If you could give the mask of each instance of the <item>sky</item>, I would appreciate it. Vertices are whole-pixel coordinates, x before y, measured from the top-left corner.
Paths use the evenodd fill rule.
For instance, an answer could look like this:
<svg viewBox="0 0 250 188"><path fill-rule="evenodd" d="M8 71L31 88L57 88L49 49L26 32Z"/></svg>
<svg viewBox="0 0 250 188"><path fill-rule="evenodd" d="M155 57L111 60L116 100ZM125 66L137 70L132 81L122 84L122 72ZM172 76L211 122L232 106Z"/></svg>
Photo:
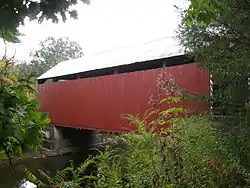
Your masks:
<svg viewBox="0 0 250 188"><path fill-rule="evenodd" d="M69 19L65 23L61 22L57 24L53 23L50 21L45 21L40 25L36 21L30 22L26 20L25 25L20 27L20 32L24 34L24 36L20 37L22 43L16 44L8 44L8 54L11 55L15 53L15 58L19 60L30 60L29 55L30 52L39 48L39 42L49 36L58 37L68 37L81 45L85 54L92 54L121 48L161 39L167 40L171 43L175 43L174 38L176 30L180 21L179 13L174 6L175 5L183 7L187 4L185 0L91 0L91 3L88 5L80 3L74 7L78 10L79 17L77 20ZM1 46L0 55L3 55L3 49Z"/></svg>

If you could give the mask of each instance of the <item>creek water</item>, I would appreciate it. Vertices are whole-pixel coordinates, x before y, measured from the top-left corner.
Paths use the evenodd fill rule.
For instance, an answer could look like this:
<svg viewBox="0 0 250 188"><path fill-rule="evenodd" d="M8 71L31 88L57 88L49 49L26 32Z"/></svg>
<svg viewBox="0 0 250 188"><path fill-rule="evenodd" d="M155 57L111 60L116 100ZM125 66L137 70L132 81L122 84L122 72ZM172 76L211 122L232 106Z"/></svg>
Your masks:
<svg viewBox="0 0 250 188"><path fill-rule="evenodd" d="M13 172L13 167L12 169L10 165L6 165L0 166L0 188L19 188L21 183L25 179L24 170L26 168L39 177L39 173L38 173L37 169L41 169L42 170L48 174L51 175L55 174L55 172L64 168L68 166L70 160L74 160L74 164L78 164L82 162L87 158L88 154L85 152L79 152L77 153L70 154L68 155L60 156L43 158L31 159L24 160L20 162L17 162L14 166L15 172Z"/></svg>

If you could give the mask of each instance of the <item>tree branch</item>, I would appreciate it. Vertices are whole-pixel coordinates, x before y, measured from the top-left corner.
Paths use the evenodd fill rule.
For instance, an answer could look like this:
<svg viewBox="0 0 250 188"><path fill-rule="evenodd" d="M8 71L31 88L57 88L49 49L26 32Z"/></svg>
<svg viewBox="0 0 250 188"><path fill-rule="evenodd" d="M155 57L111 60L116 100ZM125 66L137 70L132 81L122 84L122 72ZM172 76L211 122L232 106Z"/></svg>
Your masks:
<svg viewBox="0 0 250 188"><path fill-rule="evenodd" d="M238 31L234 28L228 24L217 19L216 20L219 24L223 25L227 28L234 32L234 34L235 34L243 38L243 41L240 42L247 44L245 45L250 45L250 38L244 35L245 34Z"/></svg>
<svg viewBox="0 0 250 188"><path fill-rule="evenodd" d="M10 164L11 168L14 174L15 172L16 174L16 170L15 170L13 162L11 157L6 147L2 141L0 143L1 147L2 146L5 153L6 154Z"/></svg>
<svg viewBox="0 0 250 188"><path fill-rule="evenodd" d="M5 49L4 51L4 55L2 59L3 60L6 58L7 54L7 46L4 33L2 27L1 30L1 36L3 40Z"/></svg>

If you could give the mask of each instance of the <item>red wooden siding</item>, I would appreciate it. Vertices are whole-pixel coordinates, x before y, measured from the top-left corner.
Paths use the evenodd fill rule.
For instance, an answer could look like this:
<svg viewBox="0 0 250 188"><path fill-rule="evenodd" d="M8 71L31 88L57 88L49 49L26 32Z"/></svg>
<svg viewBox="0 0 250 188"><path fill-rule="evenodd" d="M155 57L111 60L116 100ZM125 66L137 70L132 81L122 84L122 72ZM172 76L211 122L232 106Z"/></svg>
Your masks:
<svg viewBox="0 0 250 188"><path fill-rule="evenodd" d="M156 81L159 74L163 70L161 67L160 69L156 69L120 74L89 78L39 85L39 93L38 97L41 104L42 104L41 111L48 112L53 124L61 126L74 127L86 129L102 130L114 132L122 130L129 127L127 120L121 119L121 114L131 114L135 115L139 113L143 114L150 106L148 103L150 95L157 92ZM165 68L164 70L174 75L176 83L182 88L186 88L189 92L204 93L209 93L209 77L205 70L200 71L196 63L184 65Z"/></svg>

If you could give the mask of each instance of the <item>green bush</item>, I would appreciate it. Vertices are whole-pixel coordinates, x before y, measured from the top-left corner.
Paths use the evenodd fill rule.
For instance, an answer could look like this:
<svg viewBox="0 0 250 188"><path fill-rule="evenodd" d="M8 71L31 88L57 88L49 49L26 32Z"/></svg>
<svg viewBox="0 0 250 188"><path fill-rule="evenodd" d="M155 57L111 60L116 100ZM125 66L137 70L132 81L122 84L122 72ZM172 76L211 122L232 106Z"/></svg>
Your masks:
<svg viewBox="0 0 250 188"><path fill-rule="evenodd" d="M167 137L158 136L153 130L149 132L142 130L139 126L140 134L126 134L121 137L124 141L123 148L116 152L107 150L101 153L98 157L98 167L97 180L94 187L238 187L247 187L247 173L242 169L237 160L223 152L223 143L219 143L215 133L216 131L210 121L203 117L193 117L182 119L177 126L167 130L171 132ZM136 122L140 122L137 118Z"/></svg>
<svg viewBox="0 0 250 188"><path fill-rule="evenodd" d="M31 77L25 78L19 78L17 77L9 78L0 73L0 149L1 157L5 158L6 154L9 158L20 155L27 149L36 149L40 147L44 140L44 133L50 121L47 116L42 113L38 111L40 106L36 98L35 99L36 91L33 86L35 85L30 82Z"/></svg>

